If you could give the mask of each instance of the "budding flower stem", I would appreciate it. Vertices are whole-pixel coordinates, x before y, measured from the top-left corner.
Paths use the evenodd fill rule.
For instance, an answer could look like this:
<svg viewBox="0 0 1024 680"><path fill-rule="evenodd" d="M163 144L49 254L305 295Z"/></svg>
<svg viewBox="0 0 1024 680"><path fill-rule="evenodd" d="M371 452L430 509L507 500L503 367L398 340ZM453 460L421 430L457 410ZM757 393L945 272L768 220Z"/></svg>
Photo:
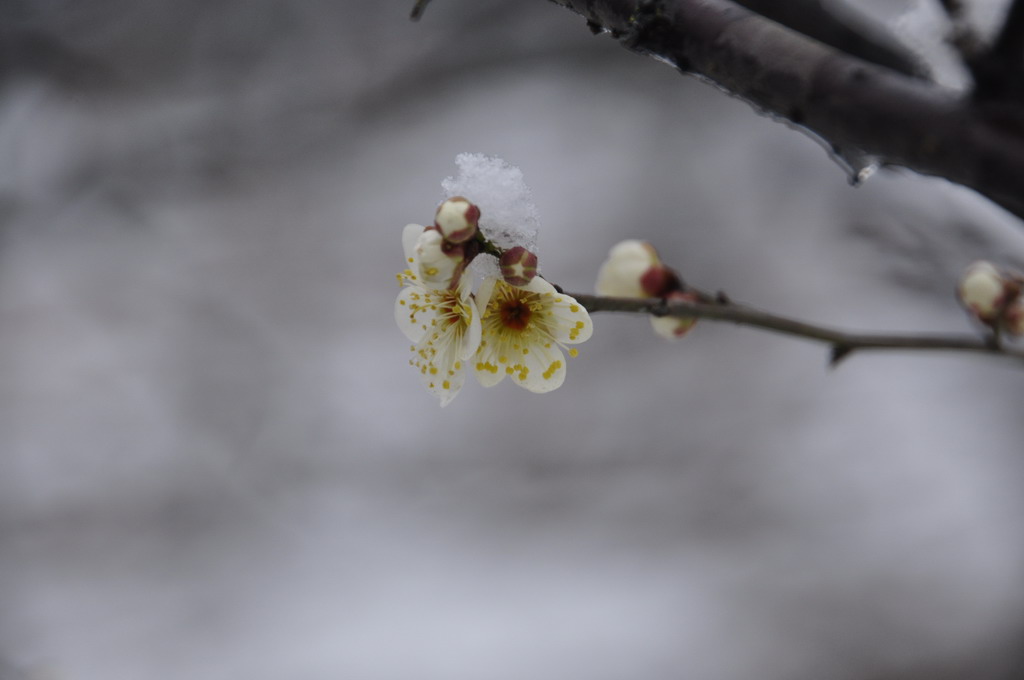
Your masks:
<svg viewBox="0 0 1024 680"><path fill-rule="evenodd" d="M480 245L480 252L488 254L500 259L503 252L501 249L496 246L484 236L482 232L478 231L476 235L476 240Z"/></svg>
<svg viewBox="0 0 1024 680"><path fill-rule="evenodd" d="M888 334L854 333L808 323L731 302L723 294L717 302L706 294L702 294L703 302L669 301L659 298L620 298L572 293L568 293L591 313L603 311L646 314L684 318L700 318L733 323L831 345L830 366L834 366L854 352L862 350L946 351L966 352L1002 356L1024 362L1024 350L1003 347L998 336L982 338L960 335L926 334Z"/></svg>

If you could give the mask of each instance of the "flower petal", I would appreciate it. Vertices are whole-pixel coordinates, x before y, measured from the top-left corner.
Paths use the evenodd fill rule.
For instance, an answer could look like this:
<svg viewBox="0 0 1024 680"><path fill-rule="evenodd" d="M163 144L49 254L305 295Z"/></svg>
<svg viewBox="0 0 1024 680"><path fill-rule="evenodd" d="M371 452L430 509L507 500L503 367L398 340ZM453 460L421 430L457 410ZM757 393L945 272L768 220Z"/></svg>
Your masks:
<svg viewBox="0 0 1024 680"><path fill-rule="evenodd" d="M422 285L435 290L445 290L451 287L452 281L465 268L464 249L461 245L449 250L440 232L435 229L428 229L421 232L417 239L414 249L413 263L420 278Z"/></svg>
<svg viewBox="0 0 1024 680"><path fill-rule="evenodd" d="M524 290L535 293L542 294L549 294L553 295L557 294L557 290L551 283L539 276L535 276L527 285L520 287Z"/></svg>
<svg viewBox="0 0 1024 680"><path fill-rule="evenodd" d="M575 344L584 342L591 337L593 330L593 324L587 310L572 297L564 294L558 294L553 297L551 312L556 321L551 330L553 338L560 343Z"/></svg>
<svg viewBox="0 0 1024 680"><path fill-rule="evenodd" d="M416 255L415 251L416 243L426 227L416 224L409 224L403 229L402 238L402 243L407 267L415 262ZM415 271L416 267L410 267Z"/></svg>
<svg viewBox="0 0 1024 680"><path fill-rule="evenodd" d="M487 277L481 284L475 296L477 307L480 311L482 316L486 309L494 292L495 287L499 280L494 277Z"/></svg>
<svg viewBox="0 0 1024 680"><path fill-rule="evenodd" d="M430 300L428 291L420 286L408 286L401 290L396 300L395 307L395 318L397 325L411 342L420 342L437 315L437 307Z"/></svg>
<svg viewBox="0 0 1024 680"><path fill-rule="evenodd" d="M672 317L660 317L650 316L650 322L653 330L660 336L668 340L673 341L680 339L690 331L696 323L697 319L693 318L688 319Z"/></svg>
<svg viewBox="0 0 1024 680"><path fill-rule="evenodd" d="M471 314L469 321L468 326L462 338L462 343L459 349L458 355L461 360L470 360L478 351L481 342L482 334L482 326L480 320L480 315L471 301L469 313Z"/></svg>
<svg viewBox="0 0 1024 680"><path fill-rule="evenodd" d="M510 374L514 382L528 390L535 393L545 393L558 388L563 384L566 374L566 361L561 351L555 346L547 348L533 346L528 352L519 358Z"/></svg>
<svg viewBox="0 0 1024 680"><path fill-rule="evenodd" d="M470 276L465 276L460 278L457 288L455 290L460 300L465 301L473 297L472 292L472 284Z"/></svg>
<svg viewBox="0 0 1024 680"><path fill-rule="evenodd" d="M439 398L441 407L447 406L457 395L463 386L465 379L465 374L464 370L457 370L451 369L447 371L447 375L431 375L429 372L421 375L422 382L433 395Z"/></svg>
<svg viewBox="0 0 1024 680"><path fill-rule="evenodd" d="M505 366L499 363L496 353L491 348L484 339L481 343L480 350L475 359L474 370L476 376L481 385L485 387L490 387L495 385L502 381L507 375Z"/></svg>

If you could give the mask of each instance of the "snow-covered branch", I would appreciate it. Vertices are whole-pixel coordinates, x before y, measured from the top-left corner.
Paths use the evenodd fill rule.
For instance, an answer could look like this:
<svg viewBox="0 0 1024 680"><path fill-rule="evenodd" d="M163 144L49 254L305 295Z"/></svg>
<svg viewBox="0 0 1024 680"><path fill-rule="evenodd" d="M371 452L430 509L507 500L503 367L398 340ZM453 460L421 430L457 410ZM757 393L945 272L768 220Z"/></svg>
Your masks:
<svg viewBox="0 0 1024 680"><path fill-rule="evenodd" d="M607 31L629 49L670 62L684 72L706 77L765 112L803 127L820 137L841 157L867 155L881 163L906 167L921 173L942 177L976 190L1015 214L1024 218L1024 105L1019 100L970 97L841 52L726 0L550 0L582 15L594 31ZM1010 15L1024 4L1016 2Z"/></svg>

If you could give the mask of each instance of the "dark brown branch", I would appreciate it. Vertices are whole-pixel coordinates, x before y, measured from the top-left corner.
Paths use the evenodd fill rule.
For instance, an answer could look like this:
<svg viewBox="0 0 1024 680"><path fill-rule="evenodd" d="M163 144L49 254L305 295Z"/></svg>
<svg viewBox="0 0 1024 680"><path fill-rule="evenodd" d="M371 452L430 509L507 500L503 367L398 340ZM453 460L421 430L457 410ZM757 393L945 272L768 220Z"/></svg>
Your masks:
<svg viewBox="0 0 1024 680"><path fill-rule="evenodd" d="M763 111L801 125L824 140L840 155L850 152L867 154L886 164L903 166L925 174L942 177L974 189L1018 215L1024 218L1024 105L992 105L971 100L934 85L846 55L740 7L729 0L551 0L584 16L591 25L598 25L612 32L629 49L669 61L685 72L706 77Z"/></svg>
<svg viewBox="0 0 1024 680"><path fill-rule="evenodd" d="M1005 62L1013 64L1019 71L1024 64L1024 0L1013 0L999 35L993 45L992 54Z"/></svg>
<svg viewBox="0 0 1024 680"><path fill-rule="evenodd" d="M856 28L848 23L849 17L839 17L824 0L735 0L738 4L771 20L853 56L881 65L907 75L920 77L925 75L922 65L912 54L876 27L869 26L866 21L859 21Z"/></svg>
<svg viewBox="0 0 1024 680"><path fill-rule="evenodd" d="M889 334L853 333L800 321L731 302L721 303L694 303L682 301L667 302L659 298L644 299L603 297L592 295L568 293L590 312L606 311L639 313L682 318L700 318L734 323L826 344L831 347L830 364L835 365L855 351L870 350L934 351L966 352L1002 356L1024 362L1024 351L1004 347L993 339L983 339L971 336L931 334Z"/></svg>
<svg viewBox="0 0 1024 680"><path fill-rule="evenodd" d="M957 50L964 65L975 75L971 66L972 63L983 50L983 41L974 28L964 19L954 19L951 15L951 29L945 39Z"/></svg>
<svg viewBox="0 0 1024 680"><path fill-rule="evenodd" d="M1024 103L1024 0L1014 0L1009 8L1002 27L991 48L968 62L975 80L974 96L978 101L1006 100Z"/></svg>

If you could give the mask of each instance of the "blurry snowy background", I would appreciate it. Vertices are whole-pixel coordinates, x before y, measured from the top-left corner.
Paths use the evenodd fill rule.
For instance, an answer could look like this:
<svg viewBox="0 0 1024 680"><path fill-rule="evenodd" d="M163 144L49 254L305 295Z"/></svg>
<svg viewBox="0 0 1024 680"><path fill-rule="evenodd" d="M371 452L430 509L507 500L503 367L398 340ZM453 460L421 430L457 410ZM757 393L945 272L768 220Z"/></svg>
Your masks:
<svg viewBox="0 0 1024 680"><path fill-rule="evenodd" d="M862 330L967 330L951 291L958 272L975 257L1024 264L1023 226L964 189L889 170L852 189L818 144L705 85L590 35L581 19L547 2L437 0L417 25L406 20L411 2L368 0L8 0L0 9L0 680L337 680L504 680L674 678L693 680L1011 680L1024 676L1024 372L1009 363L964 356L858 355L830 372L821 346L705 322L680 344L664 344L641 318L601 315L560 391L535 396L506 383L486 391L471 380L453 405L441 411L407 364L408 343L392 321L402 226L429 220L459 151L498 154L523 169L541 216L540 252L545 274L570 290L589 291L606 250L622 237L648 238L694 283L779 312ZM878 0L867 8L927 39L929 25L904 14L929 2Z"/></svg>

